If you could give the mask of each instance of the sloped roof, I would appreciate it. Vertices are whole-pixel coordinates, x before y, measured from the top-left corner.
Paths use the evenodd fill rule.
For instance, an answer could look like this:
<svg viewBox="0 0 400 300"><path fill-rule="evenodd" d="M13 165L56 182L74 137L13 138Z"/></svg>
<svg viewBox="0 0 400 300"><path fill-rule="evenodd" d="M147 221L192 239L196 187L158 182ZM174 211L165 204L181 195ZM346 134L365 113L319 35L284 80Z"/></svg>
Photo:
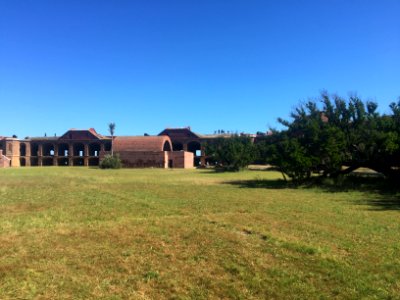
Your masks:
<svg viewBox="0 0 400 300"><path fill-rule="evenodd" d="M91 129L70 129L59 138L61 140L88 140L99 139L103 138L103 136L97 133L94 128L89 128Z"/></svg>
<svg viewBox="0 0 400 300"><path fill-rule="evenodd" d="M165 142L168 142L172 150L172 142L168 136L116 136L113 141L113 148L115 152L122 151L163 151Z"/></svg>
<svg viewBox="0 0 400 300"><path fill-rule="evenodd" d="M192 131L191 131L190 127L186 127L184 128L167 128L158 134L160 136L165 135L169 136L173 136L175 138L198 138L199 136L200 135L196 133Z"/></svg>

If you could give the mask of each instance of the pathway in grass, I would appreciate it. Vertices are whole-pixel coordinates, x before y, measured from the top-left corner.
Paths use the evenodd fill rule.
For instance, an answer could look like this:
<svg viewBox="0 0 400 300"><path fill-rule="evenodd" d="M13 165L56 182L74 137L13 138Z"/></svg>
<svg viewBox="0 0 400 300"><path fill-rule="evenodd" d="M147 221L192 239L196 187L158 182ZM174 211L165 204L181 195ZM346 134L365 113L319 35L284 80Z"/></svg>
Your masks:
<svg viewBox="0 0 400 300"><path fill-rule="evenodd" d="M81 168L44 167L0 170L0 299L56 298L85 299L91 298L184 299L254 299L277 298L288 299L311 298L400 298L400 210L395 206L379 208L376 204L385 200L381 194L359 191L334 193L316 189L286 189L278 181L279 173L264 171L248 171L240 173L215 173L205 170L104 170ZM399 195L390 195L394 200Z"/></svg>

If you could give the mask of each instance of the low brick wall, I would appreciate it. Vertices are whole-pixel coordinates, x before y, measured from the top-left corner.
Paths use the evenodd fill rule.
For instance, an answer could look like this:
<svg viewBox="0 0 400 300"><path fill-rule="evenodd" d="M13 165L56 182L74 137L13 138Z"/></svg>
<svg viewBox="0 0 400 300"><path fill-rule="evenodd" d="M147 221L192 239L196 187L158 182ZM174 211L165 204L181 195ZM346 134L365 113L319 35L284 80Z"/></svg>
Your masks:
<svg viewBox="0 0 400 300"><path fill-rule="evenodd" d="M194 168L194 157L193 153L189 152L181 151L115 151L114 153L119 155L124 167L133 168L146 168L150 167L157 168ZM100 152L100 160L104 157L105 154L109 154L109 152Z"/></svg>
<svg viewBox="0 0 400 300"><path fill-rule="evenodd" d="M159 168L167 168L168 166L167 152L160 151L156 152L142 151L119 151L114 153L119 155L124 167L139 168L146 168L150 167Z"/></svg>

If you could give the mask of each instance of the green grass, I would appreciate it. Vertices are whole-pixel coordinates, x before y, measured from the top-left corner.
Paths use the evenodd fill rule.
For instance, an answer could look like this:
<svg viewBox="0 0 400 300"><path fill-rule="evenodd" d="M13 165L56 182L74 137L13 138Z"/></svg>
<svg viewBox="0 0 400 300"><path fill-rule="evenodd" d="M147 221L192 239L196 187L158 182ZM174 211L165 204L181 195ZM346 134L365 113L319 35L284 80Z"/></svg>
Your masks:
<svg viewBox="0 0 400 300"><path fill-rule="evenodd" d="M44 167L0 170L0 299L263 299L400 299L400 219L399 194L386 194L372 190L354 189L347 192L318 188L287 188L278 181L279 173L264 171L249 171L238 173L215 173L205 170L161 170L143 169L104 170L81 168Z"/></svg>

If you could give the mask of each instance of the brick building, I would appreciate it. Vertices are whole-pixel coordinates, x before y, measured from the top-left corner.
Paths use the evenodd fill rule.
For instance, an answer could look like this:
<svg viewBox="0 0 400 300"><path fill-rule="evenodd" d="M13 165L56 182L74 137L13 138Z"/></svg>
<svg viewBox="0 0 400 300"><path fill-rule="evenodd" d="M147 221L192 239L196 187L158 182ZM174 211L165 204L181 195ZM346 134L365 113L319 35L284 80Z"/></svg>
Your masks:
<svg viewBox="0 0 400 300"><path fill-rule="evenodd" d="M222 134L206 135L193 132L189 127L183 128L166 128L156 136L115 136L112 143L111 136L105 136L98 133L92 128L84 130L71 129L61 136L47 137L35 137L22 139L6 137L0 137L0 149L5 157L3 161L7 160L9 165L16 167L21 166L97 166L102 158L113 149L114 153L119 154L125 167L147 167L170 168L188 168L202 166L206 166L208 159L205 154L205 144L217 138L229 138L231 134Z"/></svg>
<svg viewBox="0 0 400 300"><path fill-rule="evenodd" d="M104 136L98 133L92 128L84 130L71 129L61 136L47 137L36 137L23 139L4 137L0 137L0 150L2 152L0 168L7 165L15 167L24 166L97 166L104 155L111 153L111 147L113 147L114 153L119 154L125 167L131 167L188 168L193 167L193 153L185 151L174 151L170 138L166 136L129 136L125 137L119 136L114 137L113 144L110 136Z"/></svg>
<svg viewBox="0 0 400 300"><path fill-rule="evenodd" d="M193 132L190 127L186 127L182 128L167 128L160 132L159 136L169 136L172 142L173 149L178 151L180 150L187 151L193 153L194 157L194 165L197 166L203 167L207 165L209 160L205 153L205 145L209 143L218 138L228 138L232 136L232 135L228 133L212 134L201 134ZM240 134L245 135L253 138L254 135L246 134Z"/></svg>

